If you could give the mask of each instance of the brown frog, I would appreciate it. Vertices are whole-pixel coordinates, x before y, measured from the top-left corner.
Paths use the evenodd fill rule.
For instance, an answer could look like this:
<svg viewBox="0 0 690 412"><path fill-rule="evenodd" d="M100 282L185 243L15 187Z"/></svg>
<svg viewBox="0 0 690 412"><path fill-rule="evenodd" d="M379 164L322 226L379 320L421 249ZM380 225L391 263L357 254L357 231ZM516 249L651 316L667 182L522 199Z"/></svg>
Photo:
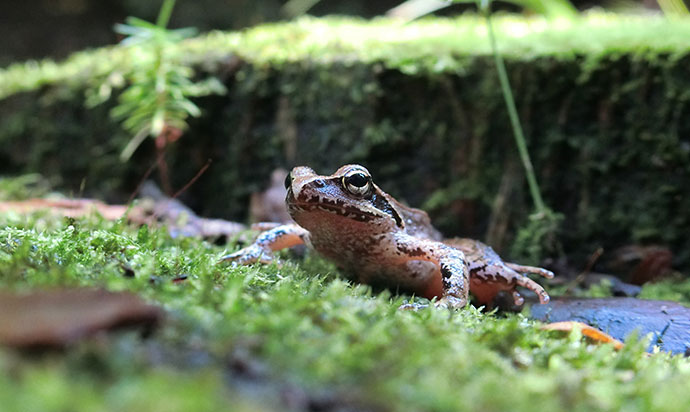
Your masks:
<svg viewBox="0 0 690 412"><path fill-rule="evenodd" d="M261 234L253 244L223 258L240 264L267 263L274 260L273 252L305 243L325 257L335 262L354 281L418 295L431 299L437 298L436 305L457 308L464 307L468 302L468 292L472 292L481 304L491 304L497 293L503 290L510 292L516 305L523 304L523 299L515 287L524 287L536 293L541 303L547 303L550 298L542 287L521 273L534 273L552 279L553 273L545 269L505 262L488 246L476 240L459 238L443 240L439 232L431 226L427 212L400 204L376 185L367 169L359 165L344 165L331 176L320 176L308 167L295 167L285 180L287 209L296 224L279 225Z"/></svg>

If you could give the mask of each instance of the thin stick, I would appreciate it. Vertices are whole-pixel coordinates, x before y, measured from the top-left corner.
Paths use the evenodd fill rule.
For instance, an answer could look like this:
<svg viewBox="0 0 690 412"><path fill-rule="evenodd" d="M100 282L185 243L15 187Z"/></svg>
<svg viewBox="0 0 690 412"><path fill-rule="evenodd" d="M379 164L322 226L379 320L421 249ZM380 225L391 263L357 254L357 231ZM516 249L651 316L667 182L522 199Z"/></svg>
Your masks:
<svg viewBox="0 0 690 412"><path fill-rule="evenodd" d="M212 159L208 159L206 163L196 174L193 178L178 191L170 198L174 199L178 197L178 196L184 192L193 184L197 181L200 177L210 166L212 162Z"/></svg>
<svg viewBox="0 0 690 412"><path fill-rule="evenodd" d="M575 287L582 283L589 274L594 266L594 265L602 255L604 251L604 249L600 247L591 254L589 258L583 271L579 273L567 287L563 294L566 295L570 295Z"/></svg>
<svg viewBox="0 0 690 412"><path fill-rule="evenodd" d="M159 162L159 159L156 159L147 170L140 180L137 186L133 192L131 194L128 200L127 204L130 204L132 202L139 192L143 184L150 175L156 168ZM159 154L160 157L163 154Z"/></svg>

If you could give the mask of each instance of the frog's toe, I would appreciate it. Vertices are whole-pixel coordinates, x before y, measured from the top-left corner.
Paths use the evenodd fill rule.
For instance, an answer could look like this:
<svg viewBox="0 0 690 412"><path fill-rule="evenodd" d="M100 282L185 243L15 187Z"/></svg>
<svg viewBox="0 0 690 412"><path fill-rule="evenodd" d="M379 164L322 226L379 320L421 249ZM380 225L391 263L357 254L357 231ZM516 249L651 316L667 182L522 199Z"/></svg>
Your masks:
<svg viewBox="0 0 690 412"><path fill-rule="evenodd" d="M233 264L244 265L248 265L259 262L264 264L271 263L274 259L269 250L268 252L256 245L251 245L233 253L221 257L220 262L232 262Z"/></svg>
<svg viewBox="0 0 690 412"><path fill-rule="evenodd" d="M538 267L529 266L506 262L505 265L511 269L515 270L516 272L523 273L532 273L537 274L545 278L550 279L554 277L554 272Z"/></svg>
<svg viewBox="0 0 690 412"><path fill-rule="evenodd" d="M246 252L246 248L244 248L230 254L225 255L220 258L219 262L234 262L239 263L249 259L248 253Z"/></svg>
<svg viewBox="0 0 690 412"><path fill-rule="evenodd" d="M511 293L515 305L518 306L519 306L523 305L524 301L524 299L521 295L517 290L512 290Z"/></svg>
<svg viewBox="0 0 690 412"><path fill-rule="evenodd" d="M428 304L410 303L406 303L401 305L398 308L398 310L410 310L415 311L427 308L430 306Z"/></svg>
<svg viewBox="0 0 690 412"><path fill-rule="evenodd" d="M550 297L543 287L531 279L525 276L519 276L515 278L517 286L520 286L530 290L538 295L541 304L545 304L550 301ZM513 296L515 300L515 295L513 295Z"/></svg>

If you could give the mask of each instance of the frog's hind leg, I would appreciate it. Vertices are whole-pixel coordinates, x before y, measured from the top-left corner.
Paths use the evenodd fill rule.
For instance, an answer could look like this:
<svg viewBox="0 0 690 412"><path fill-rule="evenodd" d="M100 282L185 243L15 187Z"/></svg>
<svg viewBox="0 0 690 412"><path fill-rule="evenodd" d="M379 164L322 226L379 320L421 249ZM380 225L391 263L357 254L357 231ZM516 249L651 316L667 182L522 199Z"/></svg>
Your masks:
<svg viewBox="0 0 690 412"><path fill-rule="evenodd" d="M549 302L550 298L548 294L541 285L528 277L521 274L504 264L494 264L476 268L472 271L470 285L471 291L482 305L491 305L496 295L501 291L506 291L511 293L515 305L519 306L524 303L524 299L516 289L516 287L523 287L532 291L538 295L540 303L544 304Z"/></svg>
<svg viewBox="0 0 690 412"><path fill-rule="evenodd" d="M543 287L531 279L525 276L515 272L515 281L516 285L523 287L532 291L538 295L541 304L545 304L549 302L550 298L548 294ZM521 304L525 301L520 294L514 290L512 292L514 301L517 306Z"/></svg>
<svg viewBox="0 0 690 412"><path fill-rule="evenodd" d="M504 262L505 266L510 268L519 273L530 273L537 274L543 277L551 280L554 276L553 272L543 268L524 265L514 263Z"/></svg>

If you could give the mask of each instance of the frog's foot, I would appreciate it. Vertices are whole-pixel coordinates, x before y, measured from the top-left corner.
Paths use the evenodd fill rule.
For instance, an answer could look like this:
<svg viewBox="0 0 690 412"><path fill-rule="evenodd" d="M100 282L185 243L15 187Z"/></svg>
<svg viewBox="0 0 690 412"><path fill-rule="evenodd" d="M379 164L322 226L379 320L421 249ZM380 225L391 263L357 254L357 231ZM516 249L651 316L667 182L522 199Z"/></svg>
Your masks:
<svg viewBox="0 0 690 412"><path fill-rule="evenodd" d="M415 311L428 308L429 306L428 304L412 303L407 303L400 305L397 310L410 310Z"/></svg>
<svg viewBox="0 0 690 412"><path fill-rule="evenodd" d="M531 279L515 271L511 267L500 265L490 265L473 272L471 277L470 288L475 297L483 304L491 305L496 294L503 290L511 293L515 305L519 306L524 303L524 299L516 288L523 287L536 293L541 304L549 303L550 297L543 287Z"/></svg>
<svg viewBox="0 0 690 412"><path fill-rule="evenodd" d="M551 279L555 276L553 272L543 268L523 265L507 262L503 262L507 267L519 273L528 273L537 274L545 278Z"/></svg>
<svg viewBox="0 0 690 412"><path fill-rule="evenodd" d="M269 248L264 248L257 244L253 244L233 253L221 257L220 262L233 262L233 264L244 265L248 265L259 262L259 263L268 264L277 260Z"/></svg>
<svg viewBox="0 0 690 412"><path fill-rule="evenodd" d="M503 280L510 285L512 283L513 285L510 289L515 304L519 306L524 303L524 299L515 288L515 286L523 287L537 294L538 297L541 304L545 304L550 301L550 297L543 287L531 279L518 273L502 273Z"/></svg>
<svg viewBox="0 0 690 412"><path fill-rule="evenodd" d="M449 309L460 309L464 308L467 304L467 299L463 299L453 296L447 295L437 300L433 300L431 304L421 303L404 303L397 308L400 310L411 310L415 311L428 308L428 307L433 306L434 308Z"/></svg>
<svg viewBox="0 0 690 412"><path fill-rule="evenodd" d="M253 244L231 254L222 257L220 261L231 261L237 264L246 265L252 264L257 262L264 263L270 263L276 260L273 252L298 245L304 244L309 235L308 231L294 224L273 226L271 229L260 234Z"/></svg>
<svg viewBox="0 0 690 412"><path fill-rule="evenodd" d="M452 296L446 296L442 298L434 301L432 304L434 308L447 309L461 309L465 307L467 303L467 299L460 299L456 297ZM397 310L410 310L415 311L428 308L432 305L429 304L415 303L406 303L399 306Z"/></svg>
<svg viewBox="0 0 690 412"><path fill-rule="evenodd" d="M434 303L434 306L438 308L461 309L467 305L467 298L461 298L449 295L446 295Z"/></svg>

